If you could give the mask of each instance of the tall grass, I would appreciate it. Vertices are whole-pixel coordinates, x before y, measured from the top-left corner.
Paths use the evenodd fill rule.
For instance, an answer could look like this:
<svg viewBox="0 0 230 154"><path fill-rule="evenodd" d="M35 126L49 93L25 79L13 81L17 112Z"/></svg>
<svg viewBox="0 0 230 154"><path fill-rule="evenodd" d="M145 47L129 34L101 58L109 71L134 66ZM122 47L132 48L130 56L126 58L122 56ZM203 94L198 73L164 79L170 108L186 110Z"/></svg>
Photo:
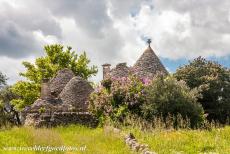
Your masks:
<svg viewBox="0 0 230 154"><path fill-rule="evenodd" d="M47 129L49 128L41 128L37 129L28 127L14 128L8 130L0 131L0 153L7 154L27 154L44 153L48 152L22 151L7 151L3 150L3 147L22 146L32 146L36 145L45 146L69 146L82 147L86 147L86 151L76 151L60 152L54 151L48 153L56 153L60 154L65 153L71 154L73 153L96 154L129 154L130 150L125 145L123 139L119 136L110 132L104 131L104 129L102 128L91 129L86 127L80 126L72 125L70 126L53 128Z"/></svg>
<svg viewBox="0 0 230 154"><path fill-rule="evenodd" d="M177 117L170 117L166 118L166 120L161 117L157 117L151 121L146 121L140 118L134 117L132 116L125 119L122 124L115 123L114 125L123 129L124 132L134 134L138 141L143 144L148 144L151 151L155 151L159 154L169 154L173 153L178 154L178 153L183 154L196 154L207 153L230 154L230 126L225 126L217 122L211 122L205 121L199 128L195 129L190 129L190 124L188 119L184 119L179 116ZM177 125L175 128L175 120L177 120Z"/></svg>
<svg viewBox="0 0 230 154"><path fill-rule="evenodd" d="M139 142L142 143L148 144L150 149L153 151L157 152L159 154L172 154L170 153L179 154L177 153L184 154L200 154L204 153L229 154L230 152L230 127L226 127L222 128L218 128L210 130L189 130L185 129L177 130L156 130L145 132L135 128L130 128L125 131L132 132Z"/></svg>
<svg viewBox="0 0 230 154"><path fill-rule="evenodd" d="M116 122L109 120L108 120L104 123L107 125L111 125L118 128L125 128L123 127L130 128L137 128L143 131L160 130L174 130L185 129L189 130L193 129L204 130L209 130L226 126L230 125L228 124L230 123L222 124L217 121L211 121L211 122L205 119L199 126L192 128L191 129L191 124L189 118L182 118L182 117L179 113L177 116L173 116L169 114L166 118L161 117L163 116L155 117L150 120L146 120L140 117L131 115L126 116L122 121Z"/></svg>
<svg viewBox="0 0 230 154"><path fill-rule="evenodd" d="M188 119L184 119L179 116L177 117L169 117L165 119L160 117L156 118L151 121L145 121L136 117L129 117L124 120L123 123L113 123L114 126L122 128L124 134L131 132L137 139L139 143L148 144L150 149L160 154L181 153L189 154L208 153L215 153L226 154L230 153L230 127L228 126L224 127L218 123L212 122L206 122L203 126L198 129L190 129L190 124ZM73 125L53 128L41 128L37 129L29 127L15 127L10 129L0 130L0 154L28 154L47 153L49 152L23 151L5 151L3 147L21 146L28 147L36 145L45 146L63 146L86 147L86 151L70 151L66 152L54 151L48 153L65 154L83 153L86 154L127 154L131 153L130 149L125 144L121 134L110 131L106 127L102 128L88 128L83 126ZM175 118L177 122L177 127L175 127Z"/></svg>

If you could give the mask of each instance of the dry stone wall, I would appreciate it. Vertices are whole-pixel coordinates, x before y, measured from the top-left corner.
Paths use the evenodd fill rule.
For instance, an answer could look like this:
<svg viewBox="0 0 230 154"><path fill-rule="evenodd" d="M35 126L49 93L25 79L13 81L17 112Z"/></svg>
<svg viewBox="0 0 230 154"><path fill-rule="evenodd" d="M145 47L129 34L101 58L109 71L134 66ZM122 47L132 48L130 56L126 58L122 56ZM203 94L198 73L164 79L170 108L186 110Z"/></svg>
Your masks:
<svg viewBox="0 0 230 154"><path fill-rule="evenodd" d="M45 113L34 112L29 114L26 117L25 125L27 125L37 127L53 127L61 125L78 124L84 125L90 127L96 127L98 123L98 121L96 117L87 112L57 112L49 113L47 112Z"/></svg>

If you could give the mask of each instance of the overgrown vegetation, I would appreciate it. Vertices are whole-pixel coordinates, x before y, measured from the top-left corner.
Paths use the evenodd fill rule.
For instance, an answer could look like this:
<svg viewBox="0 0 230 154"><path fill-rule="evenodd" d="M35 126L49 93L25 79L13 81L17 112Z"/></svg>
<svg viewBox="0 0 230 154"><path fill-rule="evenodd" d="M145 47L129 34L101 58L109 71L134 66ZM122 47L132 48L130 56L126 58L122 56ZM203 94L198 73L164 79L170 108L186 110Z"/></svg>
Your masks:
<svg viewBox="0 0 230 154"><path fill-rule="evenodd" d="M161 115L166 122L167 118L171 116L176 119L180 116L181 116L182 119L188 119L190 123L192 128L197 127L199 127L202 123L204 119L203 109L200 103L196 102L199 97L198 90L196 89L190 89L186 84L184 81L178 81L174 78L170 76L164 78L163 77L157 78L151 82L151 84L146 87L146 99L141 108L142 111L146 120L151 120L155 117L160 117ZM178 124L177 120L175 120L174 125L176 128Z"/></svg>
<svg viewBox="0 0 230 154"><path fill-rule="evenodd" d="M159 154L183 153L188 154L204 154L209 153L226 154L230 153L229 145L230 143L230 127L218 128L213 129L209 130L192 130L188 129L172 130L168 130L160 129L146 132L139 129L128 127L130 128L126 128L126 132L132 132L139 142L142 143L148 144L150 149L155 152Z"/></svg>
<svg viewBox="0 0 230 154"><path fill-rule="evenodd" d="M127 78L110 78L102 81L95 91L91 96L90 103L90 111L99 118L102 125L106 120L110 120L113 123L122 123L127 116L134 116L143 119L141 120L151 121L157 118L162 118L164 123L167 123L168 118L172 117L174 128L178 128L178 117L184 120L188 120L189 128L200 128L204 126L204 121L208 120L209 123L215 122L213 123L229 124L230 110L230 73L229 69L225 68L218 64L212 61L208 61L200 57L199 57L189 64L179 68L175 74L163 77L162 76L158 76L153 79L143 78L145 79L140 79L134 76L130 76Z"/></svg>
<svg viewBox="0 0 230 154"><path fill-rule="evenodd" d="M131 76L127 78L113 79L108 79L102 82L102 86L99 86L94 93L92 93L90 101L90 108L91 112L97 116L100 120L102 124L107 119L111 120L113 123L120 122L122 123L127 116L134 116L139 117L147 121L152 121L156 117L162 117L166 123L168 115L170 115L176 118L179 114L184 119L189 119L189 123L191 124L191 127L198 127L203 122L204 118L203 110L201 105L196 101L199 95L197 89L191 89L187 87L185 82L177 80L171 76L165 78L163 77L157 77L153 80L145 79L140 79L134 76ZM176 128L179 125L176 120L174 124Z"/></svg>
<svg viewBox="0 0 230 154"><path fill-rule="evenodd" d="M21 125L18 112L15 110L14 106L11 105L10 101L15 98L17 98L17 96L11 91L10 86L7 85L7 77L1 73L0 74L0 128L4 127L4 128L13 126L14 125Z"/></svg>
<svg viewBox="0 0 230 154"><path fill-rule="evenodd" d="M1 71L0 74L0 88L4 87L6 85L6 81L7 79L6 75L4 75Z"/></svg>
<svg viewBox="0 0 230 154"><path fill-rule="evenodd" d="M198 57L199 58L195 59L188 64L179 68L174 75L178 80L182 80L185 81L190 88L196 88L200 89L200 93L202 94L202 97L198 98L198 100L202 105L209 121L213 120L218 121L222 123L226 123L230 116L230 70L212 61L208 61L204 58Z"/></svg>
<svg viewBox="0 0 230 154"><path fill-rule="evenodd" d="M127 154L132 153L128 146L125 146L123 138L117 134L115 134L105 128L101 128L91 129L86 127L80 126L73 126L59 127L50 129L46 128L42 128L38 129L22 127L18 128L13 128L9 130L0 131L0 153L9 154L24 154L47 153L53 154L56 153L62 154L66 153L107 154ZM189 153L193 154L206 153L219 153L224 154L230 153L229 145L230 143L230 127L218 128L214 128L210 130L192 130L186 129L174 130L156 129L152 129L152 131L144 131L136 127L123 127L124 132L132 132L137 139L139 143L148 144L150 149L160 154L171 153ZM13 146L18 147L31 147L35 145L39 146L73 146L75 147L86 146L86 151L78 152L74 151L64 152L54 152L17 151L5 151L3 147Z"/></svg>
<svg viewBox="0 0 230 154"><path fill-rule="evenodd" d="M92 129L85 127L81 126L71 125L71 126L52 128L53 129L41 128L39 129L22 127L18 128L13 128L9 130L0 131L0 153L9 154L33 154L42 153L46 154L48 153L52 154L56 153L62 154L66 153L71 154L77 153L88 154L127 154L131 153L128 147L125 146L122 138L118 135L112 133L101 128ZM4 147L32 147L36 145L39 146L45 146L59 147L63 146L70 147L70 146L75 147L86 147L85 151L64 151L66 152L58 151L53 151L49 152L45 151L19 151L21 150L14 151L10 151L4 150Z"/></svg>

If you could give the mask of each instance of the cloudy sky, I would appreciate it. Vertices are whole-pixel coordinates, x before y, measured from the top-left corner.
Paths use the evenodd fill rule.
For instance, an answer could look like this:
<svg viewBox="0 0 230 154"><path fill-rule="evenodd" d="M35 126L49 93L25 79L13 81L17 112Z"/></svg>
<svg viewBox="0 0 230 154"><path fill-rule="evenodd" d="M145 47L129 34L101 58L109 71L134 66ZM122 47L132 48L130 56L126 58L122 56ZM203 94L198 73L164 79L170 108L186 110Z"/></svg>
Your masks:
<svg viewBox="0 0 230 154"><path fill-rule="evenodd" d="M99 68L99 74L92 80L99 81L102 77L101 68L101 64L106 63L110 63L113 65L120 62L127 62L128 65L133 65L146 47L146 38L152 38L152 47L163 63L170 72L174 72L178 66L185 64L190 60L196 57L201 56L217 61L227 67L230 67L230 0L126 0L26 0L0 0L0 70L9 77L9 83L11 84L21 79L18 73L24 70L21 62L25 60L33 62L36 57L43 55L43 47L45 44L60 43L70 46L79 53L85 50L91 60L91 64L96 64Z"/></svg>

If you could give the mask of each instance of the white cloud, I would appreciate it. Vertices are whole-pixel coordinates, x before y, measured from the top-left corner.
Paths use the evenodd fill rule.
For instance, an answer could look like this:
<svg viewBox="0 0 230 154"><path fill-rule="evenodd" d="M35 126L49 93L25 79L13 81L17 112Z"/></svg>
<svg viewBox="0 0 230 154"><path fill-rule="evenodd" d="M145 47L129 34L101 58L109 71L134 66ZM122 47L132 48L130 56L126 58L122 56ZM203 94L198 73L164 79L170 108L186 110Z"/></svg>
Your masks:
<svg viewBox="0 0 230 154"><path fill-rule="evenodd" d="M230 36L230 0L204 0L200 1L192 0L181 1L175 0L127 0L123 1L111 0L92 1L88 0L83 1L75 0L62 1L60 0L38 1L14 0L10 1L6 0L0 0L0 35L0 59L3 59L2 66L8 59L10 63L15 64L30 56L34 57L42 54L42 45L56 42L71 46L78 52L86 51L93 64L98 65L100 71L95 79L98 81L102 78L101 64L106 63L110 63L114 65L119 62L126 62L130 65L134 64L137 59L142 53L146 46L144 39L148 37L152 38L152 47L158 56L175 60L180 59L190 59L198 56L211 57L209 56L222 57L230 56L230 46L229 42ZM21 70L21 68L9 68L7 71L10 76L17 75L16 70ZM0 69L5 70L5 66Z"/></svg>
<svg viewBox="0 0 230 154"><path fill-rule="evenodd" d="M54 44L59 42L57 37L53 35L44 35L42 31L40 30L35 30L37 31L33 31L34 38L39 42L40 42L41 46L43 43L43 45L48 44Z"/></svg>
<svg viewBox="0 0 230 154"><path fill-rule="evenodd" d="M19 73L25 71L25 69L22 64L22 61L34 62L34 57L30 57L21 59L14 59L7 57L0 57L0 68L1 72L7 76L8 78L8 84L12 84L16 82L17 81L21 80L25 80L24 78L19 75Z"/></svg>

